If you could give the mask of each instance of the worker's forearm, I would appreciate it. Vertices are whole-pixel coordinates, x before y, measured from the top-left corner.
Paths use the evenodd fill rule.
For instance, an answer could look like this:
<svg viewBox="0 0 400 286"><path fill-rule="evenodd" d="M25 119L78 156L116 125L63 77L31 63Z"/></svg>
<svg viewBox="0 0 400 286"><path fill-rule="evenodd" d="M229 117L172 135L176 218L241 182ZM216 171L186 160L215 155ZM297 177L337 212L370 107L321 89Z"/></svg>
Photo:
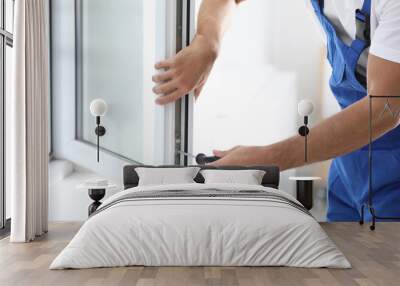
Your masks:
<svg viewBox="0 0 400 286"><path fill-rule="evenodd" d="M267 160L277 165L283 170L289 169L312 163L323 161L345 154L358 149L369 143L369 99L366 98L333 116L325 120L310 130L308 138L308 161L305 163L304 152L304 146L305 142L304 137L296 136L270 146L266 146L266 153ZM383 108L383 102L380 104L376 104L373 113L373 118L374 126L372 135L374 139L393 129L396 125L396 120L387 112L385 116L379 117Z"/></svg>
<svg viewBox="0 0 400 286"><path fill-rule="evenodd" d="M223 34L228 24L234 8L236 5L236 0L203 0L199 10L197 28L196 36L200 36L205 38L209 42L211 47L215 53L219 53L218 52Z"/></svg>
<svg viewBox="0 0 400 286"><path fill-rule="evenodd" d="M366 97L335 115L325 120L312 129L308 137L308 163L312 163L327 160L354 151L368 144L369 140L369 98ZM371 55L369 59L368 67L368 78L369 94L377 96L392 95L400 95L400 64L387 61ZM284 170L304 165L304 137L296 136L273 145L265 147L265 156L266 160L281 167ZM400 109L400 99L393 99L387 100L384 98L380 99L373 99L372 114L372 120L373 124L372 133L372 139L376 139L394 128L398 125L399 118L395 118L390 112L383 113L386 103L389 102L392 112L397 113Z"/></svg>

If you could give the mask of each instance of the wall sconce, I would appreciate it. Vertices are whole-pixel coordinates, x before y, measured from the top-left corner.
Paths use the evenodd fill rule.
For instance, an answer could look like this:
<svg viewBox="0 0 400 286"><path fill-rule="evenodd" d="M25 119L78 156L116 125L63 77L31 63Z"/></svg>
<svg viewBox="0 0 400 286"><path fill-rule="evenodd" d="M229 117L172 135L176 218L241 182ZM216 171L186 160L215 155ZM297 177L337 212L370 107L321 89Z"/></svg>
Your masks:
<svg viewBox="0 0 400 286"><path fill-rule="evenodd" d="M104 116L106 114L107 110L107 104L104 100L100 99L94 99L90 104L90 111L92 115L96 118L96 123L97 127L95 129L95 133L97 136L97 162L99 162L99 137L104 136L106 132L106 129L102 126L100 124L101 122L100 117Z"/></svg>
<svg viewBox="0 0 400 286"><path fill-rule="evenodd" d="M305 139L305 162L309 161L308 160L307 138L307 137L309 133L308 123L308 119L309 115L311 115L314 109L314 107L313 103L309 100L303 100L299 102L298 107L298 112L300 116L304 117L304 125L299 128L299 135L303 136Z"/></svg>

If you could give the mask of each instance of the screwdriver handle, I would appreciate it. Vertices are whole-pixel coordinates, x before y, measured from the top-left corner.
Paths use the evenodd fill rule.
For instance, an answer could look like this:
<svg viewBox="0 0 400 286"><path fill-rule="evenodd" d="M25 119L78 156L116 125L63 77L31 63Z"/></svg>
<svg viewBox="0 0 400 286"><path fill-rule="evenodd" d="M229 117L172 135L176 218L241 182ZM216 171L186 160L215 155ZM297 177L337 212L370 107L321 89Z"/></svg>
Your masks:
<svg viewBox="0 0 400 286"><path fill-rule="evenodd" d="M205 165L206 164L211 163L220 159L220 157L214 156L208 156L202 153L199 153L195 158L197 164L201 165Z"/></svg>

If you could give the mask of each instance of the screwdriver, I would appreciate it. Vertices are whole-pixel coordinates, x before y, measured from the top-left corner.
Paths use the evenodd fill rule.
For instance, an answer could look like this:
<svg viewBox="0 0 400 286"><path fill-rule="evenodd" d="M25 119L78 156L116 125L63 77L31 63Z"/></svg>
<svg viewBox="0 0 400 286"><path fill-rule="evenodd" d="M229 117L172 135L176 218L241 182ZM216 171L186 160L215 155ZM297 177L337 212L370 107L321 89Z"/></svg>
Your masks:
<svg viewBox="0 0 400 286"><path fill-rule="evenodd" d="M220 157L214 156L208 156L203 153L198 153L200 154L194 155L183 151L179 151L177 152L191 158L194 158L197 164L201 165L205 165L206 164L211 163L220 159Z"/></svg>

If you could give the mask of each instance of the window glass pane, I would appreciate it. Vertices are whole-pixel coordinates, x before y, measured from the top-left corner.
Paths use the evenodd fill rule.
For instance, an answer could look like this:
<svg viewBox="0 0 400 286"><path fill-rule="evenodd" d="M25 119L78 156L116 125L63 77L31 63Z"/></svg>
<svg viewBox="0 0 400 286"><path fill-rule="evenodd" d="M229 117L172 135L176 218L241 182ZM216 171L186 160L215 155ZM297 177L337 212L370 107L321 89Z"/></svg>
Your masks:
<svg viewBox="0 0 400 286"><path fill-rule="evenodd" d="M2 9L1 0L0 3L0 28L4 28L2 26L2 18L3 12L2 14Z"/></svg>
<svg viewBox="0 0 400 286"><path fill-rule="evenodd" d="M164 109L155 105L151 78L155 61L165 56L165 1L153 0L140 1L124 0L82 0L81 23L81 52L82 94L80 100L81 119L79 139L96 144L95 119L89 112L89 107L92 100L98 98L105 100L108 105L107 114L101 119L102 124L106 129L106 134L100 140L100 145L106 149L131 160L147 163L163 162L164 136Z"/></svg>
<svg viewBox="0 0 400 286"><path fill-rule="evenodd" d="M14 12L14 0L5 0L5 4L6 22L6 27L5 27L7 31L12 33L13 31Z"/></svg>
<svg viewBox="0 0 400 286"><path fill-rule="evenodd" d="M3 80L2 82L3 76L3 69L0 69L0 228L4 228L4 209L5 205L4 201L5 197L4 190L3 184L4 186L4 171L3 167L4 157L3 158L4 152L4 144L3 146L4 140L4 118L3 114L5 109L3 105ZM0 34L0 50L3 50L4 36ZM3 58L1 54L0 55L0 61L3 65Z"/></svg>
<svg viewBox="0 0 400 286"><path fill-rule="evenodd" d="M52 145L52 100L51 93L49 94L48 105L48 141L48 151L49 155L51 154L53 150Z"/></svg>
<svg viewBox="0 0 400 286"><path fill-rule="evenodd" d="M12 89L12 76L13 62L12 49L10 46L6 45L6 56L5 65L6 63L5 72L5 89L6 95L5 93L6 103L6 110L10 110L7 106L10 102L11 95ZM11 217L11 198L10 187L6 187L6 195L5 193L6 201L6 219ZM8 183L10 182L5 182Z"/></svg>

